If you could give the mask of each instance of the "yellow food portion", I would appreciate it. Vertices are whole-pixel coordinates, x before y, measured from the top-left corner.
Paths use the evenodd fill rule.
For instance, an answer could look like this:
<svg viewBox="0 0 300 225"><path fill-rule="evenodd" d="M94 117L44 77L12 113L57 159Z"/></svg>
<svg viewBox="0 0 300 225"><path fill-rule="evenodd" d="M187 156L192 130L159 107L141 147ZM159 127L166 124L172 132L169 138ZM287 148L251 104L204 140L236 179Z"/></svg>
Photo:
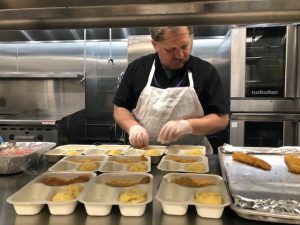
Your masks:
<svg viewBox="0 0 300 225"><path fill-rule="evenodd" d="M195 162L197 163L193 163L186 165L185 170L188 171L197 172L201 172L205 171L205 165L204 167L203 163L199 162Z"/></svg>
<svg viewBox="0 0 300 225"><path fill-rule="evenodd" d="M81 164L79 168L78 169L78 170L83 171L93 171L97 170L97 164L94 162L83 162L85 163Z"/></svg>
<svg viewBox="0 0 300 225"><path fill-rule="evenodd" d="M222 197L221 197L220 193L216 192L204 192L202 193L195 193L195 199L194 197L195 202L203 204L208 204L219 205L223 203Z"/></svg>
<svg viewBox="0 0 300 225"><path fill-rule="evenodd" d="M80 193L82 190L83 189L82 186L78 185L70 185L64 188L60 191L55 194L52 198L52 201L57 202L67 201L71 201L77 198Z"/></svg>
<svg viewBox="0 0 300 225"><path fill-rule="evenodd" d="M70 156L79 155L82 153L79 151L71 150L73 151L68 151L64 154Z"/></svg>
<svg viewBox="0 0 300 225"><path fill-rule="evenodd" d="M156 149L153 149L145 151L144 155L149 156L159 156L160 155L160 151Z"/></svg>
<svg viewBox="0 0 300 225"><path fill-rule="evenodd" d="M136 188L132 188L120 194L119 199L120 202L127 203L138 203L145 202L146 200L146 194L143 190Z"/></svg>
<svg viewBox="0 0 300 225"><path fill-rule="evenodd" d="M132 172L143 172L147 171L147 164L145 163L132 163L134 164L129 164L127 168L127 171Z"/></svg>
<svg viewBox="0 0 300 225"><path fill-rule="evenodd" d="M203 154L203 152L201 150L197 149L192 149L190 150L185 150L185 155L193 155L202 156Z"/></svg>
<svg viewBox="0 0 300 225"><path fill-rule="evenodd" d="M118 149L115 149L111 150L107 153L110 155L118 155L122 154L122 150Z"/></svg>

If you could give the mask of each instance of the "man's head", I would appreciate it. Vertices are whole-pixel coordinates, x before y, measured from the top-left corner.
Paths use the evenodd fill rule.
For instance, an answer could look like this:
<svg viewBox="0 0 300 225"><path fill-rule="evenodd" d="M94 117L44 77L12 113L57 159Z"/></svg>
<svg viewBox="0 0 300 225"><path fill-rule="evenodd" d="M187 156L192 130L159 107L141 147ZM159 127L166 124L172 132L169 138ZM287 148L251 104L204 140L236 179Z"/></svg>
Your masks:
<svg viewBox="0 0 300 225"><path fill-rule="evenodd" d="M168 69L172 70L181 68L189 58L192 50L193 32L193 28L188 26L171 26L167 27L154 27L150 29L152 39L152 43L155 50L158 54L162 65Z"/></svg>

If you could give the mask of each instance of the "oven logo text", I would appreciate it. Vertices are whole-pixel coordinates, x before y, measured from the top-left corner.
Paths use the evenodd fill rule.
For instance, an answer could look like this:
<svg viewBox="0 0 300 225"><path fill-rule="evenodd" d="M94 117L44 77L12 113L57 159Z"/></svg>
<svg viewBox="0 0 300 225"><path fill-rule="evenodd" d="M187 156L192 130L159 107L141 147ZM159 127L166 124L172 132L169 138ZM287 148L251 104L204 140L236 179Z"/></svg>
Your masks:
<svg viewBox="0 0 300 225"><path fill-rule="evenodd" d="M279 94L277 90L251 90L251 95L275 95L277 96Z"/></svg>

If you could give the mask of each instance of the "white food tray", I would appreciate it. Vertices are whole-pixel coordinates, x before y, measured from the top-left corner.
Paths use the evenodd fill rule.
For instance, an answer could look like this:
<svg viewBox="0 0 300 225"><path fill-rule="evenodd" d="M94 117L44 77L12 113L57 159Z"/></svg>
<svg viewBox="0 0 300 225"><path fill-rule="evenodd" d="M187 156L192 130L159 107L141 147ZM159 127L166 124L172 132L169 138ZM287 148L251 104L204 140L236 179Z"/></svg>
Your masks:
<svg viewBox="0 0 300 225"><path fill-rule="evenodd" d="M68 144L70 145L65 145L57 146L57 147L46 152L44 154L49 162L56 162L66 156L72 156L85 154L85 152L89 149L94 147L94 145L75 144Z"/></svg>
<svg viewBox="0 0 300 225"><path fill-rule="evenodd" d="M154 164L158 164L164 154L166 150L166 146L156 145L150 145L146 148L140 149L137 150L142 150L144 156L150 156L151 158L151 163ZM133 147L130 149L138 149Z"/></svg>
<svg viewBox="0 0 300 225"><path fill-rule="evenodd" d="M121 155L136 156L140 156L144 153L143 150L135 149L117 149L119 148L111 149L107 149L91 148L84 154L89 155L111 155Z"/></svg>
<svg viewBox="0 0 300 225"><path fill-rule="evenodd" d="M171 145L167 147L166 154L172 154L183 155L200 156L205 156L206 152L206 148L205 146L193 145Z"/></svg>
<svg viewBox="0 0 300 225"><path fill-rule="evenodd" d="M163 177L158 191L156 195L156 199L161 203L164 213L171 215L185 215L187 211L189 205L195 205L198 215L202 217L211 218L220 218L222 215L225 206L229 205L230 203L229 197L222 177L215 175L202 174L184 173L169 173ZM195 202L194 197L196 193L203 193L205 192L216 192L220 194L222 198L222 204L217 205L211 204L202 204ZM216 184L207 186L199 187L188 187L177 184L172 182L173 178L186 177L194 179L205 179L211 181Z"/></svg>
<svg viewBox="0 0 300 225"><path fill-rule="evenodd" d="M97 216L103 216L108 215L111 211L112 205L119 205L120 213L124 216L140 216L144 214L146 206L146 204L152 201L153 175L146 173L105 173L107 174L102 174L94 178L91 184L83 193L80 198L80 202L84 204L86 211L88 215ZM129 202L120 202L119 198L121 194L133 188L141 190L146 196L145 201L139 203ZM105 182L120 180L125 180L132 179L138 181L144 177L149 177L150 182L143 184L136 184L132 186L126 187L116 187L110 186Z"/></svg>
<svg viewBox="0 0 300 225"><path fill-rule="evenodd" d="M203 173L207 173L209 170L208 158L204 156L196 156L176 155L164 155L157 167L160 170L164 171L183 172ZM173 160L171 160L171 157L182 160L182 162L177 162ZM203 165L203 170L200 170L198 166L200 165L198 164ZM193 161L194 162L189 162L189 161Z"/></svg>
<svg viewBox="0 0 300 225"><path fill-rule="evenodd" d="M91 178L96 175L92 173L53 173L49 172L51 173L46 173L36 178L23 187L18 191L9 197L7 200L8 203L13 204L15 210L18 215L33 215L37 214L42 210L45 205L48 205L49 210L51 214L56 215L67 215L72 213L75 209L78 203L78 199L82 193L84 189L88 184L91 180ZM68 201L54 202L52 200L53 196L57 193L66 190L64 189L71 185L54 186L46 185L41 181L45 179L51 177L67 180L73 179L80 176L84 176L90 178L89 182L75 183L83 188L83 189L77 198Z"/></svg>
<svg viewBox="0 0 300 225"><path fill-rule="evenodd" d="M106 156L90 156L82 155L80 156L69 156L62 159L58 162L49 168L49 171L56 172L93 172L100 171L104 163L108 157ZM90 167L92 166L95 167L95 168Z"/></svg>
<svg viewBox="0 0 300 225"><path fill-rule="evenodd" d="M95 149L106 150L113 150L115 149L126 150L130 148L130 145L124 145L110 144L112 145L106 144L102 144L104 145L98 145L94 147Z"/></svg>
<svg viewBox="0 0 300 225"><path fill-rule="evenodd" d="M148 156L109 156L109 157L104 163L103 167L101 168L101 172L150 172L151 170L151 158ZM146 159L146 161L142 161L142 158Z"/></svg>

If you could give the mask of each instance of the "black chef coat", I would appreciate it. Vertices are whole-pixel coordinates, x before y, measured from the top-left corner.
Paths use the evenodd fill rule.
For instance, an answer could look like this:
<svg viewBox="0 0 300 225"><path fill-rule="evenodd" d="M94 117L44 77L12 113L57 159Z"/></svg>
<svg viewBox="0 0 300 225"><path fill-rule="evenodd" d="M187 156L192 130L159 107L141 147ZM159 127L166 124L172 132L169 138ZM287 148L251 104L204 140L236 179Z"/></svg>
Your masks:
<svg viewBox="0 0 300 225"><path fill-rule="evenodd" d="M205 115L210 113L225 114L229 113L228 101L225 99L223 87L217 70L209 63L197 57L191 56L188 61L182 69L175 72L176 74L169 80L159 60L158 54L156 53L141 57L129 64L118 88L112 103L120 107L123 107L131 111L135 108L140 95L147 83L149 75L154 59L155 59L156 70L151 85L155 87L164 88L175 87L179 82L181 87L189 86L189 82L187 74L187 69L191 70L194 83L194 87L204 111Z"/></svg>

